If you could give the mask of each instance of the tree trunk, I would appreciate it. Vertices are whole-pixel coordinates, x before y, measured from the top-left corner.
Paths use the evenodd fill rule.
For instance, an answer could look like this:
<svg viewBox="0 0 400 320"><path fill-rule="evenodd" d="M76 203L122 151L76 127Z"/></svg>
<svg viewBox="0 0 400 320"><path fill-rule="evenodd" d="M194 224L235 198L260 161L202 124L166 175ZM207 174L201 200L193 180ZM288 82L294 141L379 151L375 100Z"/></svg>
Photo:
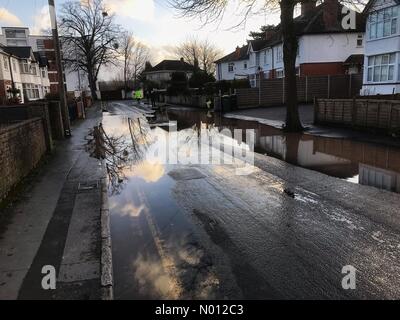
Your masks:
<svg viewBox="0 0 400 320"><path fill-rule="evenodd" d="M128 87L127 80L128 82L127 77L127 59L125 55L124 70L124 98L126 101L127 97L127 93Z"/></svg>
<svg viewBox="0 0 400 320"><path fill-rule="evenodd" d="M91 95L93 100L97 100L96 80L94 78L91 72L89 70L88 75L88 80L91 93Z"/></svg>
<svg viewBox="0 0 400 320"><path fill-rule="evenodd" d="M291 132L296 132L304 130L300 121L298 108L297 91L296 66L296 60L298 48L298 42L295 30L293 14L294 15L295 0L281 0L280 4L281 10L281 20L283 43L283 50L284 72L286 107L287 107L286 122L285 130Z"/></svg>

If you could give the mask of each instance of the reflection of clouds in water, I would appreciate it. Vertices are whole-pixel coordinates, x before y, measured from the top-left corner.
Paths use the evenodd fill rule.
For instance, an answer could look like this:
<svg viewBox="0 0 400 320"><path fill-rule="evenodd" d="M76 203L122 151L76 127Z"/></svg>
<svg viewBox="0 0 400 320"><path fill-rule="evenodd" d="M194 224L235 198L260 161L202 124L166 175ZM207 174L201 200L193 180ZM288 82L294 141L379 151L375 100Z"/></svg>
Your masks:
<svg viewBox="0 0 400 320"><path fill-rule="evenodd" d="M137 207L132 203L128 203L117 212L121 215L124 216L128 215L134 217L139 217L142 212L146 207L143 204L138 207Z"/></svg>
<svg viewBox="0 0 400 320"><path fill-rule="evenodd" d="M179 298L180 290L178 286L174 285L174 281L164 272L162 265L159 261L150 259L146 259L140 254L133 264L135 271L135 280L138 282L139 286L138 290L144 295L149 294L153 296L158 296L164 299L175 299Z"/></svg>
<svg viewBox="0 0 400 320"><path fill-rule="evenodd" d="M165 168L160 162L156 162L144 161L139 164L133 167L128 169L128 172L125 173L127 177L139 177L146 181L146 182L151 183L157 182L160 178L164 176L165 172Z"/></svg>

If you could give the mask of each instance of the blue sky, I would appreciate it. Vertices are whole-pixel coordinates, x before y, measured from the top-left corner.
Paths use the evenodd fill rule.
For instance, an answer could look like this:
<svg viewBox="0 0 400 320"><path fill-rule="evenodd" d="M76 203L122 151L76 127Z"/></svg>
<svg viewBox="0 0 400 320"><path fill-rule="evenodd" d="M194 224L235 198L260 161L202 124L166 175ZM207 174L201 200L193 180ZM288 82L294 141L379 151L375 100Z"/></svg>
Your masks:
<svg viewBox="0 0 400 320"><path fill-rule="evenodd" d="M131 30L137 39L147 45L151 50L153 64L167 58L173 58L173 47L190 37L194 36L200 39L207 39L222 50L226 54L233 52L237 45L244 45L250 31L258 30L260 26L266 23L270 24L279 22L279 15L270 12L254 16L243 26L234 30L230 28L240 20L240 12L237 5L237 0L230 0L229 8L225 15L224 20L217 25L209 25L202 28L202 22L198 19L177 18L177 13L168 5L167 0L104 0L110 12L115 13L117 22L126 29ZM0 0L0 26L29 26L32 34L40 34L42 29L49 29L50 23L47 4L49 0ZM60 7L66 0L55 0L56 7Z"/></svg>
<svg viewBox="0 0 400 320"><path fill-rule="evenodd" d="M247 25L232 31L227 29L240 19L233 1L224 21L218 26L214 24L201 29L201 21L182 18L177 18L175 11L169 7L166 0L105 0L110 9L117 15L117 22L125 28L133 31L135 36L153 49L155 62L163 58L170 56L169 52L171 48L191 36L196 36L201 39L208 39L227 53L233 51L237 45L244 44L249 31L257 29L265 22L278 22L278 16L269 14L264 14L251 18ZM39 33L41 28L45 28L48 24L47 0L0 0L0 20L1 26L18 24L31 27L33 33ZM57 7L68 0L56 0Z"/></svg>

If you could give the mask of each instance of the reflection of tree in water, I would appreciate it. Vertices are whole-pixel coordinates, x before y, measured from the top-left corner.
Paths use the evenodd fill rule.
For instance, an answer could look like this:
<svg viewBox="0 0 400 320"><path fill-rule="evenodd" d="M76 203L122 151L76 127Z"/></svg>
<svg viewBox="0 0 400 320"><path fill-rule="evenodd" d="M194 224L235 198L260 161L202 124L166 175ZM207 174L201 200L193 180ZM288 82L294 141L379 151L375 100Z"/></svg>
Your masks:
<svg viewBox="0 0 400 320"><path fill-rule="evenodd" d="M149 129L143 126L139 118L135 119L128 118L129 135L110 135L106 133L102 125L96 126L93 128L92 135L93 138L89 141L89 148L91 152L91 156L95 157L99 159L104 159L107 172L111 188L113 194L118 194L123 188L123 184L127 179L126 175L127 169L141 160L142 160L150 143L149 138Z"/></svg>

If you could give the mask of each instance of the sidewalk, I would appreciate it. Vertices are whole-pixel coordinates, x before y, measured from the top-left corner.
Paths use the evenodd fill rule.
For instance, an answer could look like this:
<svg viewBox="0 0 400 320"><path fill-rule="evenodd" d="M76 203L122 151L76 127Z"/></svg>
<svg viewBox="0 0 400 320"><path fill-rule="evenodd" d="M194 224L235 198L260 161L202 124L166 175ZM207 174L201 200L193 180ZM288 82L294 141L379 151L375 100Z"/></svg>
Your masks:
<svg viewBox="0 0 400 320"><path fill-rule="evenodd" d="M54 153L23 193L16 204L0 213L0 299L101 299L101 249L102 245L101 226L102 186L105 176L104 169L98 160L90 157L86 149L86 137L90 129L101 120L102 115L99 107L94 107L88 111L87 119L74 125L72 129L72 137L58 144ZM41 284L43 276L42 269L46 265L55 266L57 277L57 290L43 290Z"/></svg>
<svg viewBox="0 0 400 320"><path fill-rule="evenodd" d="M335 138L350 139L363 142L372 143L383 144L396 147L400 147L400 142L398 138L397 139L389 136L375 134L364 131L353 130L349 128L343 128L331 126L314 125L314 105L299 105L300 118L303 124L307 129L305 133L317 136L321 136L331 138ZM262 107L239 110L224 114L224 117L242 120L254 121L281 129L285 125L286 111L286 106L279 106L277 107Z"/></svg>

